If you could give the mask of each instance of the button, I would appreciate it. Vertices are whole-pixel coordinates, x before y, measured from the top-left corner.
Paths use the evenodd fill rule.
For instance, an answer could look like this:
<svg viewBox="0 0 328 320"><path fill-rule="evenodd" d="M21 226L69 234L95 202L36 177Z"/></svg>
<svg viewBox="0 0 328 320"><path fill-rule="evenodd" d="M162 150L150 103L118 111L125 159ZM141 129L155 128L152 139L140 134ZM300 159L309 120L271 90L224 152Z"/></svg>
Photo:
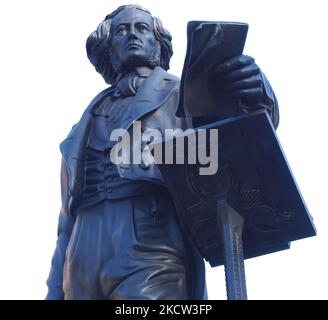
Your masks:
<svg viewBox="0 0 328 320"><path fill-rule="evenodd" d="M112 189L110 188L108 188L107 192L110 193L112 193Z"/></svg>
<svg viewBox="0 0 328 320"><path fill-rule="evenodd" d="M113 179L114 178L110 177L106 180L111 181L113 181Z"/></svg>

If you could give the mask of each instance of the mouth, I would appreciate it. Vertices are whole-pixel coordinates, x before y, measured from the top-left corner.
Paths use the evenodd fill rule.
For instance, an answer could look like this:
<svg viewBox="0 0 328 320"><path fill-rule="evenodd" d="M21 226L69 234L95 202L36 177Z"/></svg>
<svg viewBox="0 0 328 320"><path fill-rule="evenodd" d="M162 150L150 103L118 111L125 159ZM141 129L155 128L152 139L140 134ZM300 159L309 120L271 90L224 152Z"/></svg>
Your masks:
<svg viewBox="0 0 328 320"><path fill-rule="evenodd" d="M127 49L131 50L136 49L142 49L142 45L135 43L130 43L127 45Z"/></svg>

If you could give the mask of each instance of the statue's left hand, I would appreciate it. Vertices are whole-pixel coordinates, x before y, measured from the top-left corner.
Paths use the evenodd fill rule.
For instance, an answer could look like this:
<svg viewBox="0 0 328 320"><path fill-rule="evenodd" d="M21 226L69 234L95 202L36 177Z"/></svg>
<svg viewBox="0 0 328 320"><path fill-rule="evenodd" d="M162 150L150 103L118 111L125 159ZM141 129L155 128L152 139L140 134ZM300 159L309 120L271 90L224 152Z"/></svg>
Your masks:
<svg viewBox="0 0 328 320"><path fill-rule="evenodd" d="M215 74L217 82L220 87L220 89L234 96L241 98L242 103L251 108L253 106L255 107L258 102L262 100L264 92L263 91L263 81L261 75L260 69L255 62L254 58L246 55L240 55L229 60L219 65L215 69Z"/></svg>

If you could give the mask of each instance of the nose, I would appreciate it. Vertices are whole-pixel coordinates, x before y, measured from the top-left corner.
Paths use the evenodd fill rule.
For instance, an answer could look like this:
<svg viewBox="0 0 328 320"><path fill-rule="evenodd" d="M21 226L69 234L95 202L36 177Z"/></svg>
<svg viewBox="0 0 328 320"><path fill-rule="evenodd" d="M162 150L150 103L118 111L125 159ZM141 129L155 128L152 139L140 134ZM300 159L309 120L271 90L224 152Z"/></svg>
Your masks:
<svg viewBox="0 0 328 320"><path fill-rule="evenodd" d="M132 24L130 28L129 37L128 35L129 40L136 39L137 39L136 30L135 26L133 25Z"/></svg>

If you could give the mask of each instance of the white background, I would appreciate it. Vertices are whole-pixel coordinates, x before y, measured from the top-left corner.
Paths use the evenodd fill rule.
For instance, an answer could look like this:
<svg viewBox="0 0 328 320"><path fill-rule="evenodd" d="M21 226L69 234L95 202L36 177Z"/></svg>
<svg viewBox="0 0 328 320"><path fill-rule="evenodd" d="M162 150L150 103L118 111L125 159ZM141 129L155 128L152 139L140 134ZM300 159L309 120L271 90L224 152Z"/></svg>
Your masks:
<svg viewBox="0 0 328 320"><path fill-rule="evenodd" d="M0 163L1 212L0 229L0 299L43 299L46 293L45 284L56 239L57 220L60 204L60 188L59 183L60 153L58 147L91 99L106 86L87 59L85 52L85 40L109 12L125 2L104 0L2 0L0 6L0 106L1 110L0 125L1 152ZM305 200L317 226L318 237L293 242L290 250L246 261L248 293L250 299L327 299L328 273L327 247L328 242L327 193L327 83L327 30L325 1L316 0L308 1L293 0L255 1L212 0L193 1L150 0L137 2L162 19L166 28L172 33L175 53L171 63L171 73L181 76L186 44L186 24L188 20L229 20L246 22L250 25L245 53L252 55L270 80L280 103L281 119L278 135ZM207 270L209 299L225 299L224 273L221 267Z"/></svg>

